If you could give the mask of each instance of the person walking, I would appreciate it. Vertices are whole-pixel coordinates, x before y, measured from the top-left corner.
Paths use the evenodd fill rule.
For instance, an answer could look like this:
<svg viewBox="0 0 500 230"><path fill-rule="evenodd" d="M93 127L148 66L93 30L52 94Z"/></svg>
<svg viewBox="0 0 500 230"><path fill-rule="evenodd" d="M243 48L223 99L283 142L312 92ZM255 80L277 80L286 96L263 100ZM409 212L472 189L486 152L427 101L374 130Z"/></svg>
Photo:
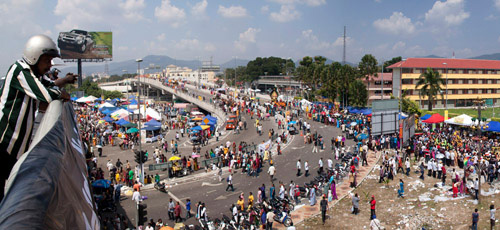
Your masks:
<svg viewBox="0 0 500 230"><path fill-rule="evenodd" d="M305 173L305 177L308 177L309 173L309 170L308 161L305 161L304 165Z"/></svg>
<svg viewBox="0 0 500 230"><path fill-rule="evenodd" d="M318 174L322 174L323 172L323 158L320 158L318 162L319 165Z"/></svg>
<svg viewBox="0 0 500 230"><path fill-rule="evenodd" d="M310 206L314 206L316 203L316 186L313 186L309 192L310 194L309 193L309 198Z"/></svg>
<svg viewBox="0 0 500 230"><path fill-rule="evenodd" d="M271 184L272 182L273 184L274 176L276 170L273 164L270 164L270 166L268 170L268 174L270 175Z"/></svg>
<svg viewBox="0 0 500 230"><path fill-rule="evenodd" d="M191 208L191 203L190 199L185 200L187 201L186 204L186 216L185 218L186 220L190 218L191 216L191 212L190 214Z"/></svg>
<svg viewBox="0 0 500 230"><path fill-rule="evenodd" d="M168 212L169 220L173 220L175 219L174 216L175 205L172 199L173 198L170 198L168 206Z"/></svg>
<svg viewBox="0 0 500 230"><path fill-rule="evenodd" d="M298 178L301 174L301 161L299 158L296 165L297 169L297 173L296 175Z"/></svg>
<svg viewBox="0 0 500 230"><path fill-rule="evenodd" d="M175 219L175 223L177 223L182 222L181 213L181 209L180 204L181 203L177 202L174 208Z"/></svg>
<svg viewBox="0 0 500 230"><path fill-rule="evenodd" d="M227 192L230 187L233 193L234 191L234 190L232 178L232 173L228 176L227 181L227 185L226 190Z"/></svg>
<svg viewBox="0 0 500 230"><path fill-rule="evenodd" d="M399 197L404 198L404 183L402 179L400 179L400 189L398 191L398 199Z"/></svg>
<svg viewBox="0 0 500 230"><path fill-rule="evenodd" d="M321 209L322 221L323 225L325 224L326 214L326 212L328 208L328 202L326 198L326 195L323 195L323 198L320 203Z"/></svg>
<svg viewBox="0 0 500 230"><path fill-rule="evenodd" d="M355 193L353 197L351 194L352 204L352 210L353 208L352 214L357 215L359 212L359 203L360 199L357 193Z"/></svg>
<svg viewBox="0 0 500 230"><path fill-rule="evenodd" d="M472 214L472 224L471 229L473 230L477 230L478 220L479 222L479 215L477 207L474 212Z"/></svg>
<svg viewBox="0 0 500 230"><path fill-rule="evenodd" d="M266 230L271 230L274 228L272 228L274 220L275 215L273 211L269 210L266 215L267 224L266 226Z"/></svg>
<svg viewBox="0 0 500 230"><path fill-rule="evenodd" d="M490 224L491 230L494 230L495 228L495 223L496 219L495 216L496 210L493 204L491 204L490 207Z"/></svg>
<svg viewBox="0 0 500 230"><path fill-rule="evenodd" d="M375 210L376 206L376 201L374 195L372 195L370 203L370 211L371 209L370 220L371 220L376 218L376 214Z"/></svg>
<svg viewBox="0 0 500 230"><path fill-rule="evenodd" d="M406 170L406 174L408 177L410 172L410 168L411 164L410 166L410 161L408 157L407 156L405 163Z"/></svg>

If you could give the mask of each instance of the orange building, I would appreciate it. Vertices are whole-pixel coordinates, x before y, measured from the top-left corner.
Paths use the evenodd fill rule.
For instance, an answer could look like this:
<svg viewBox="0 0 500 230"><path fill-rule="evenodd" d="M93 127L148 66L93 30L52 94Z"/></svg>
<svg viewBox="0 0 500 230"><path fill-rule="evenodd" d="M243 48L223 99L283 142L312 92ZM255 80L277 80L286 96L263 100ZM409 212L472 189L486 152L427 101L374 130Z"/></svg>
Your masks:
<svg viewBox="0 0 500 230"><path fill-rule="evenodd" d="M422 108L427 108L428 101L426 97L420 97L418 88L416 88L416 84L421 74L425 72L428 67L440 73L445 83L441 88L443 89L443 97L439 96L433 105L433 108L445 108L446 97L447 99L447 108L474 106L473 100L477 98L487 99L491 99L493 105L500 105L500 74L500 61L494 60L459 59L437 58L409 58L388 67L393 70L392 80L393 86L393 95L399 97L401 90L406 90L407 94L410 99L418 102Z"/></svg>

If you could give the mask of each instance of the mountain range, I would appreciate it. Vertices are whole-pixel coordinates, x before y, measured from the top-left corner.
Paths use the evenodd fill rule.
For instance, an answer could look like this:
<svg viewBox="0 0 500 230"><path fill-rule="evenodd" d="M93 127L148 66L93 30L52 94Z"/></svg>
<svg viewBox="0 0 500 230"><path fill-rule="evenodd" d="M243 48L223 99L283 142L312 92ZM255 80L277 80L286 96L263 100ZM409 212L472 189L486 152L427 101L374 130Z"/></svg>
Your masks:
<svg viewBox="0 0 500 230"><path fill-rule="evenodd" d="M148 55L141 60L143 60L140 64L140 68L160 66L162 69L171 64L182 67L187 67L193 69L201 68L202 62L198 60L182 60L176 59L163 55ZM111 75L120 75L124 73L137 73L138 63L134 60L125 60L127 61L113 62L108 63L108 73ZM88 65L84 62L82 66L83 75L89 75L95 73L101 73L105 72L105 64L92 64ZM240 66L246 66L249 60L241 59L232 59L219 65L222 71L227 68L234 68ZM488 54L467 58L471 59L500 60L500 53L496 53L492 54ZM63 74L70 72L77 73L77 66L71 63L72 67L60 68ZM443 58L435 55L428 55L424 58ZM327 58L326 64L330 64L334 61ZM347 62L348 65L355 66L356 64ZM299 59L295 61L297 66L300 60Z"/></svg>

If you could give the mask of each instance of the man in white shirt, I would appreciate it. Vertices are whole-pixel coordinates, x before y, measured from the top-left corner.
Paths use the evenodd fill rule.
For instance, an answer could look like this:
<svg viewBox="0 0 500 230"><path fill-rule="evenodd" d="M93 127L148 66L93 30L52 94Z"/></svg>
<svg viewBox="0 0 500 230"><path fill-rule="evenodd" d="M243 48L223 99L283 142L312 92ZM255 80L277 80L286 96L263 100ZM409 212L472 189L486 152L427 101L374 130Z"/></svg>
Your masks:
<svg viewBox="0 0 500 230"><path fill-rule="evenodd" d="M134 189L133 196L132 195L132 200L136 202L137 203L139 203L142 199L141 200L141 196L138 190L137 192L137 189Z"/></svg>
<svg viewBox="0 0 500 230"><path fill-rule="evenodd" d="M273 179L276 170L273 164L271 164L268 170L269 176L270 174L271 183L273 182L274 178Z"/></svg>
<svg viewBox="0 0 500 230"><path fill-rule="evenodd" d="M308 161L305 161L304 165L305 173L305 177L308 177L309 173L309 170Z"/></svg>
<svg viewBox="0 0 500 230"><path fill-rule="evenodd" d="M328 167L329 170L333 170L333 162L331 158L330 157L327 161Z"/></svg>
<svg viewBox="0 0 500 230"><path fill-rule="evenodd" d="M318 162L319 166L319 169L318 174L322 174L323 172L323 158L320 158Z"/></svg>
<svg viewBox="0 0 500 230"><path fill-rule="evenodd" d="M296 166L297 168L297 175L295 176L299 177L301 173L300 170L301 172L301 161L300 158L297 162Z"/></svg>

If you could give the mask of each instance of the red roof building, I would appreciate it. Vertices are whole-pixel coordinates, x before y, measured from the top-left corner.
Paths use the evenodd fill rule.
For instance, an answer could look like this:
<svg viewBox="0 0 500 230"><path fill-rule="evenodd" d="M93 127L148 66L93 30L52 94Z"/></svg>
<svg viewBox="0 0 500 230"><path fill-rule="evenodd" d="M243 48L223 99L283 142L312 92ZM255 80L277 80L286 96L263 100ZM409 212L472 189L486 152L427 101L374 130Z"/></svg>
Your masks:
<svg viewBox="0 0 500 230"><path fill-rule="evenodd" d="M438 58L409 58L387 67L393 70L393 96L399 96L402 90L406 90L408 97L413 100L418 102L422 108L426 109L429 103L426 97L419 94L419 89L415 87L420 75L430 68L439 73L446 83L441 86L443 97L438 96L438 100L433 102L433 108L469 107L474 105L472 100L478 98L486 99L486 103L490 105L500 105L500 61L493 60L460 59Z"/></svg>

